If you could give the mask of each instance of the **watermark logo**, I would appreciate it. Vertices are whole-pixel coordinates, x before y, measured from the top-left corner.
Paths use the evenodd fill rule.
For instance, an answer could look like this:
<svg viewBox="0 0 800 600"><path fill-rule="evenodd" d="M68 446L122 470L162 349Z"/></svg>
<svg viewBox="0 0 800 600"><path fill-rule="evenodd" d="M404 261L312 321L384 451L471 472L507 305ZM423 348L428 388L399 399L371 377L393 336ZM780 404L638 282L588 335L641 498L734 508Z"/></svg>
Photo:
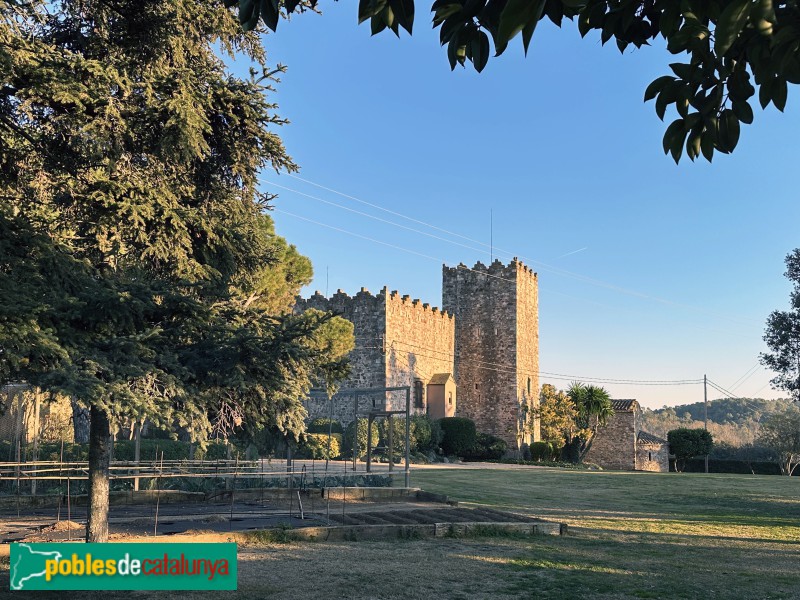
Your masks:
<svg viewBox="0 0 800 600"><path fill-rule="evenodd" d="M86 543L13 543L10 554L10 590L237 590L237 548L235 543L204 543L198 544L176 543L112 543L106 544Z"/></svg>

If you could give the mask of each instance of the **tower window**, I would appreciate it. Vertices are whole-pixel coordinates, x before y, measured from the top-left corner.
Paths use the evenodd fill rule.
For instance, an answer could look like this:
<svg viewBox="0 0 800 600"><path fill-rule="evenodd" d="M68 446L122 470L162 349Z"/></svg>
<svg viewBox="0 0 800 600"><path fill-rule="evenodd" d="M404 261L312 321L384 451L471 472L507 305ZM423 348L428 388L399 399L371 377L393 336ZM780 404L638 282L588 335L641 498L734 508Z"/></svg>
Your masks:
<svg viewBox="0 0 800 600"><path fill-rule="evenodd" d="M423 386L423 382L418 379L414 381L414 404L416 408L424 408Z"/></svg>
<svg viewBox="0 0 800 600"><path fill-rule="evenodd" d="M451 405L453 404L453 399L452 392L448 392L448 404Z"/></svg>
<svg viewBox="0 0 800 600"><path fill-rule="evenodd" d="M652 453L650 452L648 452L648 461L652 461Z"/></svg>
<svg viewBox="0 0 800 600"><path fill-rule="evenodd" d="M531 379L532 378L528 377L527 382L527 391L529 398L531 394Z"/></svg>

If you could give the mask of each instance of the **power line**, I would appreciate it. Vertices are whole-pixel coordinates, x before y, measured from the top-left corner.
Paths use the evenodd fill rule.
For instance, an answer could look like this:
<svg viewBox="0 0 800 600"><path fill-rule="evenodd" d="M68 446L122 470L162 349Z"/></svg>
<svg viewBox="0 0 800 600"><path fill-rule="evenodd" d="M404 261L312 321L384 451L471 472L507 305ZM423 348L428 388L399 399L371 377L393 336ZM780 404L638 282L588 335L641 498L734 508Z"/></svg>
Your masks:
<svg viewBox="0 0 800 600"><path fill-rule="evenodd" d="M492 254L496 252L510 256L516 256L513 252L495 247L479 240L445 229L424 221L361 199L292 174L292 178L362 204L455 237L489 248L489 252L412 228L329 201L271 182L265 182L297 194L314 199L357 214L449 243L476 251ZM621 287L610 283L556 267L535 259L517 254L520 259L539 266L543 270L632 296L657 302L663 304L680 307L707 314L735 322L756 322L748 317L734 317L711 311L700 307L679 303L666 299Z"/></svg>
<svg viewBox="0 0 800 600"><path fill-rule="evenodd" d="M708 380L708 384L710 385L720 392L727 395L727 397L732 398L737 398L738 396L726 389L715 383L710 380Z"/></svg>
<svg viewBox="0 0 800 600"><path fill-rule="evenodd" d="M378 239L367 236L316 220L281 209L274 208L273 211L285 215L360 239L378 244L413 255L435 261L441 264L447 264L447 260L442 258L429 255ZM485 271L471 268L459 263L456 268L475 273L509 284L514 284L517 282L495 275L491 274ZM575 296L554 290L550 289L549 292L555 294L571 299L596 305L605 308L609 307L581 296Z"/></svg>
<svg viewBox="0 0 800 600"><path fill-rule="evenodd" d="M453 241L443 237L410 227L361 211L348 207L344 205L321 198L266 180L259 180L260 183L274 186L295 194L365 217L415 233L441 241L459 246L474 251L483 252L483 250Z"/></svg>
<svg viewBox="0 0 800 600"><path fill-rule="evenodd" d="M733 390L735 390L743 384L753 375L757 372L759 367L762 365L758 362L752 367L730 387Z"/></svg>
<svg viewBox="0 0 800 600"><path fill-rule="evenodd" d="M283 214L323 227L358 238L385 246L411 254L432 260L442 264L449 262L439 257L435 257L400 246L325 223L284 210L275 208L274 212ZM456 268L467 271L479 274L489 278L496 279L505 283L515 285L517 282L484 271L468 267L460 263ZM582 298L566 295L568 294L559 294L564 296L580 300Z"/></svg>
<svg viewBox="0 0 800 600"><path fill-rule="evenodd" d="M530 371L523 369L519 369L507 363L497 363L469 357L464 357L456 353L452 353L410 343L399 340L392 340L390 345L392 348L396 344L420 349L452 358L484 366L488 365L487 369L499 372L518 373L529 375L536 375L546 378L569 380L578 380L600 382L612 384L627 385L695 385L702 383L703 379L663 380L647 380L604 378L600 378L556 373L541 371ZM443 360L442 358L424 354L419 355L436 360Z"/></svg>

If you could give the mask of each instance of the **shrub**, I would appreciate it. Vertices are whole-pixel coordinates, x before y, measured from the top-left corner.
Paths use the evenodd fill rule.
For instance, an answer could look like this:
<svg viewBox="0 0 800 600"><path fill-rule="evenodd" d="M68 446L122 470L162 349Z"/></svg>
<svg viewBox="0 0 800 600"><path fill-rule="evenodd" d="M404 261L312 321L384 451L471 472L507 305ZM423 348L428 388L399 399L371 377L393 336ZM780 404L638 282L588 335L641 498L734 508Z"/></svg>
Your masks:
<svg viewBox="0 0 800 600"><path fill-rule="evenodd" d="M326 434L330 433L337 434L344 434L344 429L341 422L333 419L325 418L316 418L310 422L307 428L307 433L313 433Z"/></svg>
<svg viewBox="0 0 800 600"><path fill-rule="evenodd" d="M140 461L160 461L163 451L163 460L185 460L189 458L190 444L187 442L165 439L142 439L140 442ZM121 461L133 461L135 458L135 441L115 441L114 448L114 459Z"/></svg>
<svg viewBox="0 0 800 600"><path fill-rule="evenodd" d="M530 460L537 461L555 461L560 453L551 442L540 441L538 442L532 442L529 447L530 449Z"/></svg>
<svg viewBox="0 0 800 600"><path fill-rule="evenodd" d="M329 437L327 434L311 433L306 433L298 446L296 457L300 458L321 459L332 459L338 457L341 452L341 435L335 434Z"/></svg>
<svg viewBox="0 0 800 600"><path fill-rule="evenodd" d="M458 417L447 417L439 420L439 424L443 433L443 438L441 443L441 447L444 454L449 455L462 456L471 450L475 445L477 441L477 435L474 422L469 419Z"/></svg>
<svg viewBox="0 0 800 600"><path fill-rule="evenodd" d="M406 422L404 418L393 418L392 421L393 448L395 457L405 455ZM388 448L389 419L384 419L379 423L380 443L384 448ZM416 427L414 422L410 420L409 427L409 453L413 452L417 445L415 433ZM386 453L388 459L388 450Z"/></svg>
<svg viewBox="0 0 800 600"><path fill-rule="evenodd" d="M499 460L504 456L507 450L508 446L506 441L496 436L490 434L478 433L475 446L465 454L464 458L467 460L479 461L484 460Z"/></svg>
<svg viewBox="0 0 800 600"><path fill-rule="evenodd" d="M414 435L416 443L416 451L425 453L438 450L442 440L443 434L441 427L438 421L432 419L426 415L415 415L410 418L414 427Z"/></svg>
<svg viewBox="0 0 800 600"><path fill-rule="evenodd" d="M667 437L670 448L670 452L676 456L676 469L681 472L686 461L693 457L701 455L709 454L713 447L713 442L712 435L708 431L698 428L691 429L687 428L679 428L668 432Z"/></svg>
<svg viewBox="0 0 800 600"><path fill-rule="evenodd" d="M354 438L357 434L358 448L358 458L366 457L368 423L368 419L361 418L352 422L346 427L343 440L342 456L350 458L353 452ZM379 443L379 438L378 423L373 423L371 444L374 449Z"/></svg>
<svg viewBox="0 0 800 600"><path fill-rule="evenodd" d="M221 460L227 458L227 447L225 443L220 441L212 441L207 444L206 448L202 451L199 447L196 449L195 458L198 460Z"/></svg>

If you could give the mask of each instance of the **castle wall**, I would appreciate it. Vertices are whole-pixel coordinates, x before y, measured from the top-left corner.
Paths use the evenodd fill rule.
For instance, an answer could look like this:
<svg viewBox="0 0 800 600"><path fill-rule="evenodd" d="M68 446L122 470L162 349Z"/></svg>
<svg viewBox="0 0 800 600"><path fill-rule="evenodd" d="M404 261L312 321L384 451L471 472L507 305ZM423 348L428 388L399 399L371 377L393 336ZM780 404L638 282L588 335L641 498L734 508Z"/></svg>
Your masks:
<svg viewBox="0 0 800 600"><path fill-rule="evenodd" d="M384 348L386 325L386 302L383 294L372 295L365 287L352 297L340 290L329 299L317 292L308 299L297 298L294 311L297 315L310 308L337 313L354 324L355 348L350 354L351 375L341 383L340 388L355 388L386 387L386 366ZM349 398L345 401L337 401L333 403L333 418L347 424L352 421L354 410L353 399ZM310 418L328 417L330 413L330 403L325 398L311 398L305 402ZM359 402L359 412L372 407L372 398L361 398Z"/></svg>
<svg viewBox="0 0 800 600"><path fill-rule="evenodd" d="M527 408L528 422L532 432L532 439L524 439L526 443L540 440L540 424L536 413L539 403L539 340L538 317L538 282L536 274L522 263L516 263L517 273L517 318L516 322L517 348L517 382L518 396Z"/></svg>
<svg viewBox="0 0 800 600"><path fill-rule="evenodd" d="M456 387L455 414L472 419L480 432L493 434L507 441L510 448L539 439L538 421L531 419L539 397L538 356L538 285L535 273L515 259L507 266L497 260L488 266L478 263L471 269L462 264L454 268L443 267L443 311L386 289L374 296L365 289L352 297L341 291L328 299L318 292L307 300L297 299L296 314L311 308L334 312L353 322L357 348L350 355L352 372L341 388L395 387L411 386L412 412L424 414L427 408L428 383L437 375L452 374ZM364 399L359 411L376 406L399 410L405 407L405 393L387 393L385 398ZM311 399L306 403L311 417L329 416L330 404L324 399ZM334 418L346 422L353 419L353 405L351 401L334 403Z"/></svg>
<svg viewBox="0 0 800 600"><path fill-rule="evenodd" d="M455 316L456 354L456 380L459 392L456 414L474 420L479 431L493 434L506 440L510 448L516 448L518 441L529 441L524 428L528 403L538 396L538 301L536 275L515 260L505 267L499 260L488 266L478 263L471 269L462 264L452 268L443 266L443 308ZM527 392L528 376L531 380L531 394Z"/></svg>
<svg viewBox="0 0 800 600"><path fill-rule="evenodd" d="M425 414L427 405L427 385L433 376L440 373L454 373L455 340L455 321L453 316L418 300L413 300L408 296L401 296L395 291L390 293L385 288L383 294L386 299L386 386L412 386L412 413ZM393 410L404 410L404 398L399 394L392 394L388 400Z"/></svg>
<svg viewBox="0 0 800 600"><path fill-rule="evenodd" d="M600 427L585 458L585 462L594 463L605 469L622 470L635 470L636 466L636 457L635 457L637 429L637 410L631 411L618 411L608 419L607 424Z"/></svg>

